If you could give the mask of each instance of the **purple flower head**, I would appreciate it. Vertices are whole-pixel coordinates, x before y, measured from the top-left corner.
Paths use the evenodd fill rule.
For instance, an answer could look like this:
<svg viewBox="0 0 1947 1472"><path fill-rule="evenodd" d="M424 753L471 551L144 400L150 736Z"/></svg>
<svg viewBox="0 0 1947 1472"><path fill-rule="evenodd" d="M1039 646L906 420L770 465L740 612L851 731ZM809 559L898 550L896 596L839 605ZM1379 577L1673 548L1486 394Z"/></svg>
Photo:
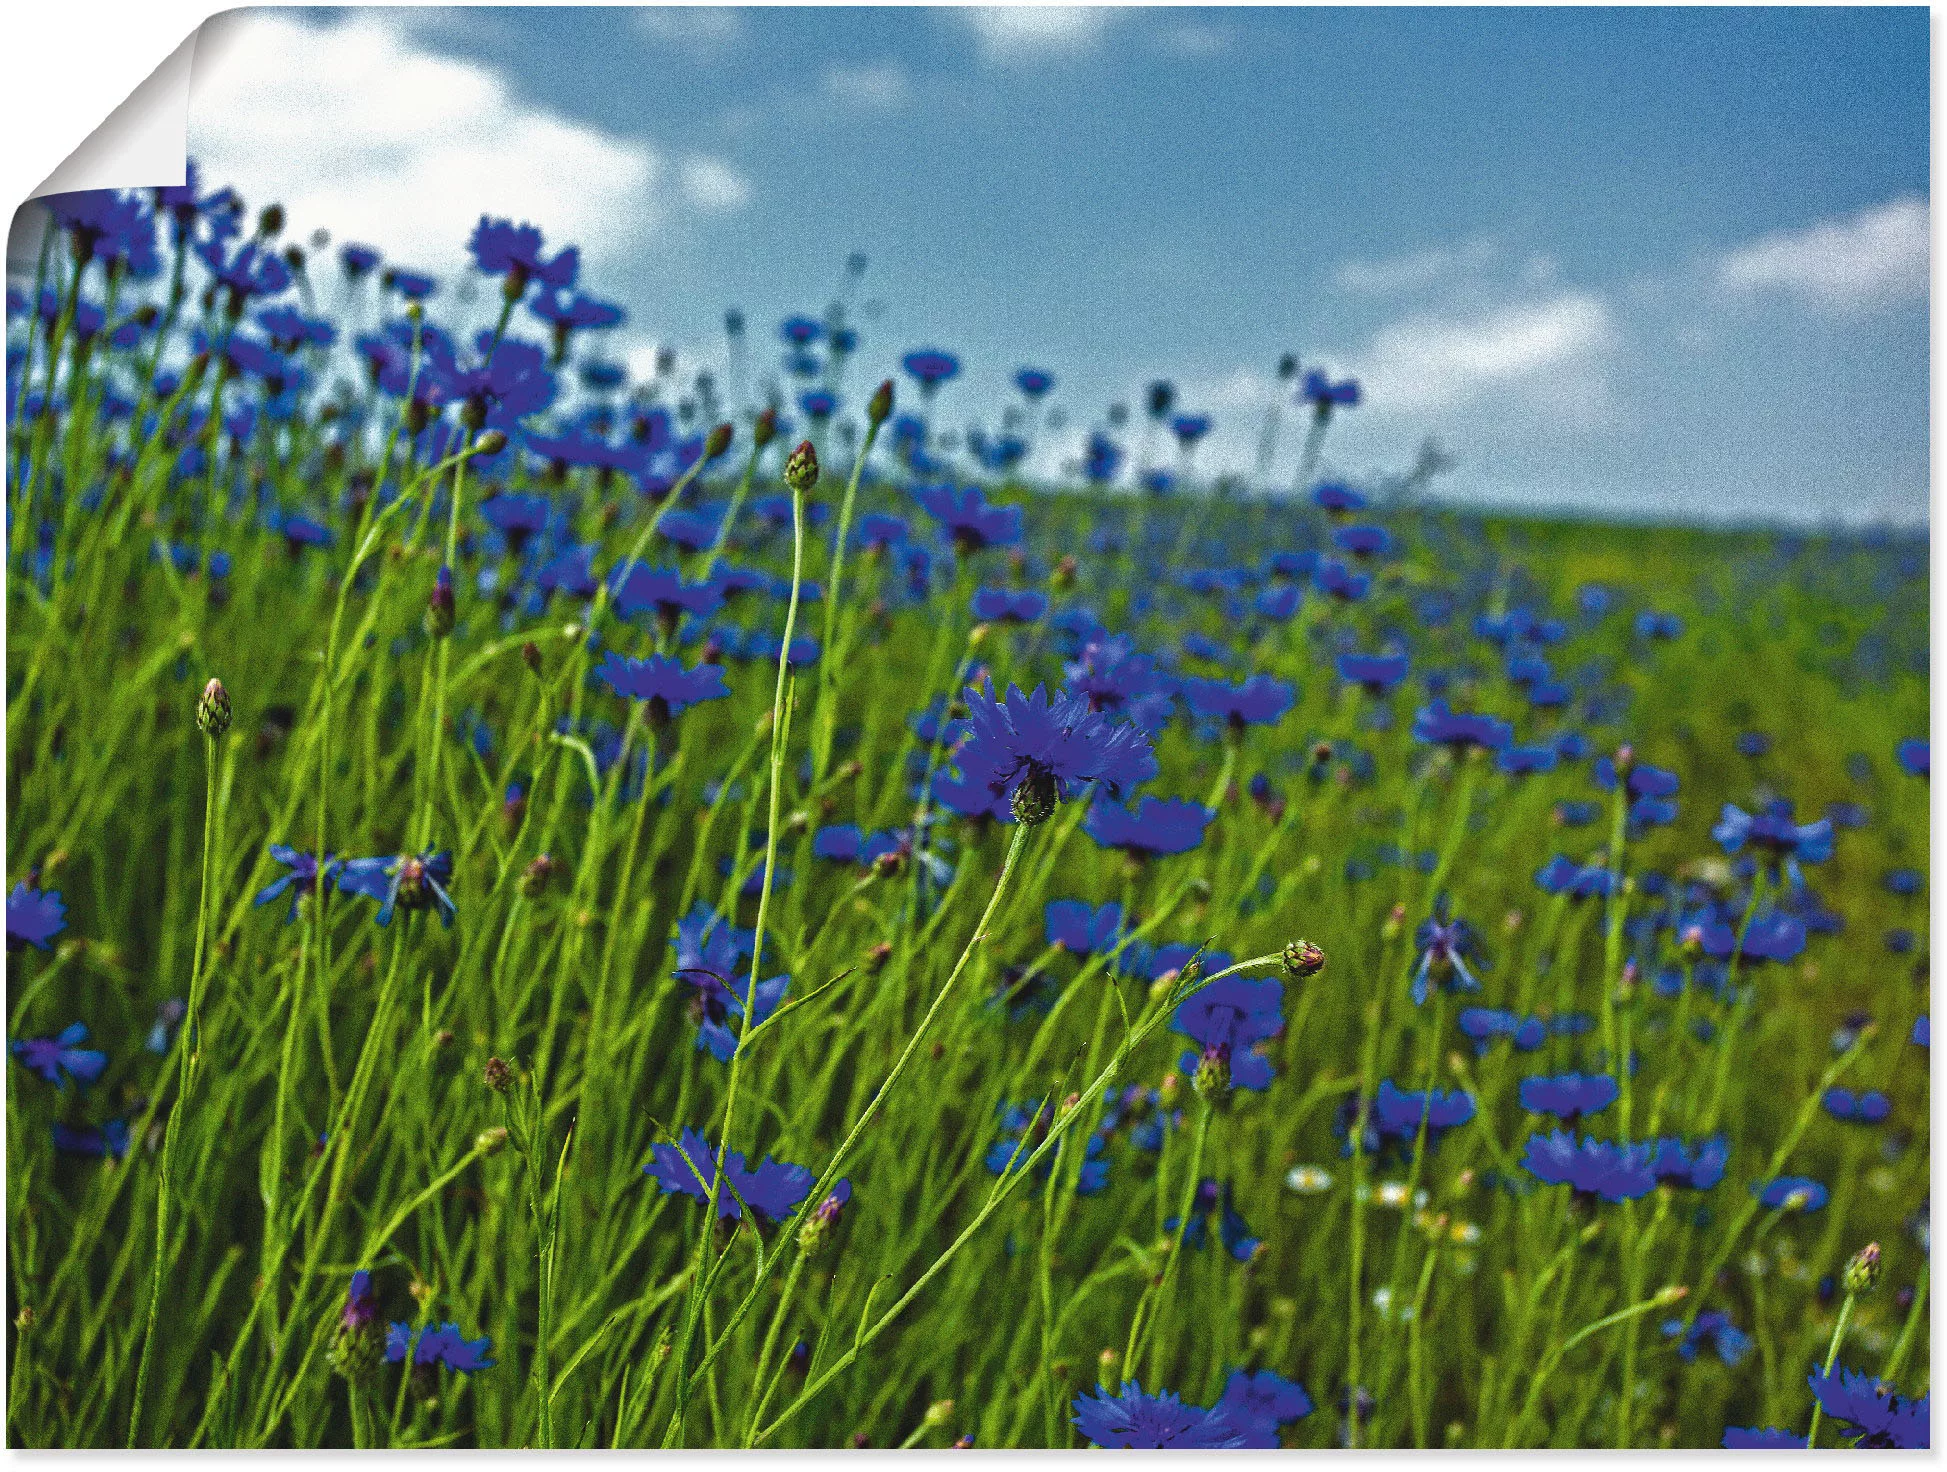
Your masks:
<svg viewBox="0 0 1947 1472"><path fill-rule="evenodd" d="M579 251L571 246L549 259L542 255L543 238L540 229L524 222L518 226L506 219L495 220L482 215L467 245L479 269L486 275L508 277L506 290L509 298L520 298L529 282L536 281L549 288L569 288L575 284L579 263Z"/></svg>
<svg viewBox="0 0 1947 1472"><path fill-rule="evenodd" d="M1688 1146L1677 1136L1663 1136L1652 1142L1651 1168L1659 1183L1697 1190L1711 1190L1722 1180L1728 1163L1729 1143L1723 1135L1707 1137Z"/></svg>
<svg viewBox="0 0 1947 1472"><path fill-rule="evenodd" d="M1831 1117L1840 1121L1867 1124L1879 1124L1887 1118L1891 1111L1891 1101L1887 1095L1877 1090L1854 1091L1843 1087L1834 1087L1826 1090L1821 1105Z"/></svg>
<svg viewBox="0 0 1947 1472"><path fill-rule="evenodd" d="M999 587L981 587L972 595L971 606L975 619L988 622L1034 623L1046 612L1048 601L1045 594L1033 590L1017 591Z"/></svg>
<svg viewBox="0 0 1947 1472"><path fill-rule="evenodd" d="M1341 680L1362 686L1370 695L1380 696L1389 692L1405 678L1409 667L1409 657L1403 653L1373 655L1348 653L1340 655L1337 661L1337 672Z"/></svg>
<svg viewBox="0 0 1947 1472"><path fill-rule="evenodd" d="M1268 1369L1252 1373L1238 1368L1232 1372L1216 1408L1244 1433L1246 1447L1268 1449L1279 1446L1278 1434L1281 1427L1311 1414L1314 1405L1302 1386Z"/></svg>
<svg viewBox="0 0 1947 1472"><path fill-rule="evenodd" d="M970 485L956 489L950 485L916 488L913 493L921 505L951 536L962 552L969 553L993 546L1013 546L1022 540L1024 512L1020 506L989 506L980 487Z"/></svg>
<svg viewBox="0 0 1947 1472"><path fill-rule="evenodd" d="M1155 731L1167 722L1173 705L1170 684L1152 656L1138 652L1129 637L1118 635L1088 639L1083 645L1079 659L1064 666L1070 692L1085 698L1091 709L1098 711L1120 711L1145 730Z"/></svg>
<svg viewBox="0 0 1947 1472"><path fill-rule="evenodd" d="M1121 937L1123 917L1122 905L1112 902L1096 908L1075 900L1049 901L1044 912L1044 925L1048 945L1060 945L1071 954L1082 956L1101 954L1113 950Z"/></svg>
<svg viewBox="0 0 1947 1472"><path fill-rule="evenodd" d="M1808 1213L1821 1209L1829 1199L1829 1191L1822 1183L1807 1177L1788 1176L1753 1184L1752 1189L1762 1205L1768 1208L1793 1210Z"/></svg>
<svg viewBox="0 0 1947 1472"><path fill-rule="evenodd" d="M1145 1393L1138 1382L1125 1381L1118 1396L1100 1388L1094 1395L1078 1395L1073 1402L1071 1423L1097 1448L1165 1448L1185 1451L1245 1447L1247 1439L1223 1411L1184 1403L1174 1392Z"/></svg>
<svg viewBox="0 0 1947 1472"><path fill-rule="evenodd" d="M1814 1368L1808 1377L1808 1385L1824 1414L1858 1438L1852 1445L1859 1448L1894 1449L1925 1449L1930 1447L1930 1395L1914 1400L1899 1395L1870 1375L1836 1365L1830 1373Z"/></svg>
<svg viewBox="0 0 1947 1472"><path fill-rule="evenodd" d="M1382 1079L1376 1089L1368 1119L1374 1145L1389 1140L1408 1145L1417 1139L1424 1120L1429 1148L1437 1144L1444 1132L1471 1121L1476 1115L1476 1102L1471 1094L1463 1090L1402 1090L1389 1079Z"/></svg>
<svg viewBox="0 0 1947 1472"><path fill-rule="evenodd" d="M1025 788L1037 798L1073 798L1087 782L1100 780L1113 794L1146 780L1156 771L1148 737L1134 726L1091 710L1085 701L1061 691L1051 698L1039 684L1030 695L1011 685L1004 698L996 698L990 685L967 693L970 734L952 756L966 781L983 785L996 797L1012 798Z"/></svg>
<svg viewBox="0 0 1947 1472"><path fill-rule="evenodd" d="M1619 877L1602 863L1593 861L1579 865L1565 856L1557 855L1536 873L1536 883L1546 893L1566 896L1575 902L1590 898L1607 898L1619 888Z"/></svg>
<svg viewBox="0 0 1947 1472"><path fill-rule="evenodd" d="M908 353L902 360L903 369L919 383L923 394L929 394L941 384L957 375L960 370L959 359L952 354L938 349L919 349Z"/></svg>
<svg viewBox="0 0 1947 1472"><path fill-rule="evenodd" d="M1754 915L1744 936L1741 958L1746 964L1762 961L1782 963L1795 959L1805 948L1808 933L1805 922L1797 916L1781 910L1771 909ZM1712 917L1701 923L1701 939L1705 954L1716 960L1729 960L1737 947L1737 926L1733 921Z"/></svg>
<svg viewBox="0 0 1947 1472"><path fill-rule="evenodd" d="M1578 1196L1613 1202L1635 1199L1647 1194L1656 1184L1650 1147L1582 1138L1560 1128L1547 1135L1530 1136L1521 1164L1544 1185L1568 1184Z"/></svg>
<svg viewBox="0 0 1947 1472"><path fill-rule="evenodd" d="M423 853L365 858L343 861L336 876L336 887L342 892L357 894L379 901L378 925L388 926L397 906L416 911L437 907L443 927L450 928L457 909L447 890L453 878L453 861L451 851L428 851Z"/></svg>
<svg viewBox="0 0 1947 1472"><path fill-rule="evenodd" d="M1808 1445L1805 1437L1783 1429L1767 1427L1762 1428L1726 1427L1721 1445L1727 1449L1750 1450L1780 1450L1803 1449Z"/></svg>
<svg viewBox="0 0 1947 1472"><path fill-rule="evenodd" d="M492 1341L487 1335L471 1341L462 1335L456 1323L448 1321L435 1328L423 1327L415 1333L409 1324L394 1321L388 1328L385 1358L388 1363L402 1363L410 1356L413 1366L421 1368L442 1365L455 1372L470 1373L492 1368L497 1362L488 1357Z"/></svg>
<svg viewBox="0 0 1947 1472"><path fill-rule="evenodd" d="M371 1286L371 1272L361 1269L352 1274L348 1288L346 1300L341 1316L342 1328L348 1332L357 1332L376 1322L379 1315L377 1300Z"/></svg>
<svg viewBox="0 0 1947 1472"><path fill-rule="evenodd" d="M1796 867L1803 863L1820 863L1832 857L1834 827L1829 817L1804 825L1795 824L1792 803L1781 800L1770 803L1755 816L1728 802L1723 807L1720 820L1711 833L1728 854L1738 853L1748 844L1761 853L1774 868L1783 865L1802 883Z"/></svg>
<svg viewBox="0 0 1947 1472"><path fill-rule="evenodd" d="M1896 749L1896 758L1900 766L1910 774L1923 778L1930 778L1930 743L1925 739L1908 739L1900 742Z"/></svg>
<svg viewBox="0 0 1947 1472"><path fill-rule="evenodd" d="M1415 931L1415 943L1420 959L1413 975L1411 994L1415 1005L1424 1005L1432 985L1439 985L1450 991L1478 992L1481 988L1472 968L1486 970L1486 962L1476 931L1465 919L1450 916L1449 896L1443 893L1436 898L1432 913Z"/></svg>
<svg viewBox="0 0 1947 1472"><path fill-rule="evenodd" d="M1043 370L1025 367L1018 370L1014 377L1014 382L1023 395L1032 400L1037 400L1047 394L1054 386L1054 376Z"/></svg>
<svg viewBox="0 0 1947 1472"><path fill-rule="evenodd" d="M782 1221L807 1196L816 1178L807 1167L778 1162L767 1155L754 1169L747 1166L743 1152L733 1151L726 1156L717 1207L718 1218L740 1219L746 1205L758 1216L771 1222ZM682 1193L702 1203L709 1199L709 1184L715 1168L715 1152L702 1133L694 1128L684 1128L678 1143L652 1146L652 1161L643 1167L665 1193Z"/></svg>
<svg viewBox="0 0 1947 1472"><path fill-rule="evenodd" d="M616 568L610 575L610 585L617 612L626 619L646 611L653 611L666 627L672 628L685 613L699 619L708 618L723 605L724 594L721 584L714 580L693 584L685 582L674 568L655 568L634 562Z"/></svg>
<svg viewBox="0 0 1947 1472"><path fill-rule="evenodd" d="M1555 1115L1571 1125L1580 1119L1608 1108L1619 1096L1619 1085L1614 1077L1607 1075L1586 1075L1572 1072L1563 1075L1527 1077L1519 1081L1518 1094L1522 1107L1531 1112Z"/></svg>
<svg viewBox="0 0 1947 1472"><path fill-rule="evenodd" d="M619 325L626 315L621 307L576 293L563 293L548 289L538 293L528 301L528 309L535 316L549 323L561 337L578 330L606 328Z"/></svg>
<svg viewBox="0 0 1947 1472"><path fill-rule="evenodd" d="M1268 725L1277 723L1294 703L1297 691L1290 683L1263 674L1252 677L1235 686L1221 680L1191 677L1181 682L1180 691L1190 710L1195 714L1224 720L1235 730L1251 724Z"/></svg>
<svg viewBox="0 0 1947 1472"><path fill-rule="evenodd" d="M16 951L28 944L45 951L51 938L66 928L65 907L60 891L40 891L22 880L8 893L6 918L7 950Z"/></svg>
<svg viewBox="0 0 1947 1472"><path fill-rule="evenodd" d="M1320 562L1315 568L1312 575L1314 585L1322 592L1344 602L1358 602L1367 595L1371 587L1370 573L1353 569L1336 559L1328 559Z"/></svg>
<svg viewBox="0 0 1947 1472"><path fill-rule="evenodd" d="M728 697L728 692L720 665L700 664L691 669L670 656L654 655L640 659L609 652L593 674L616 694L631 700L648 702L653 714L673 717L700 702Z"/></svg>
<svg viewBox="0 0 1947 1472"><path fill-rule="evenodd" d="M1119 849L1141 856L1159 856L1185 852L1198 846L1215 812L1196 802L1178 799L1161 799L1145 795L1134 810L1097 799L1091 806L1083 825L1086 833L1102 847Z"/></svg>
<svg viewBox="0 0 1947 1472"><path fill-rule="evenodd" d="M1436 699L1416 713L1413 730L1414 738L1418 741L1461 749L1475 746L1496 751L1512 743L1513 731L1510 723L1492 716L1452 711L1444 699Z"/></svg>
<svg viewBox="0 0 1947 1472"><path fill-rule="evenodd" d="M9 1045L16 1060L50 1084L61 1085L64 1074L79 1085L85 1085L98 1079L107 1063L105 1052L80 1046L88 1038L88 1028L76 1021L54 1037L16 1040Z"/></svg>
<svg viewBox="0 0 1947 1472"><path fill-rule="evenodd" d="M1359 512L1366 508L1367 502L1365 496L1353 488L1338 482L1320 482L1313 488L1312 499L1315 505L1329 514L1339 515Z"/></svg>
<svg viewBox="0 0 1947 1472"><path fill-rule="evenodd" d="M1212 423L1209 417L1204 415L1179 414L1170 421L1171 432L1186 449L1194 445L1211 430Z"/></svg>
<svg viewBox="0 0 1947 1472"><path fill-rule="evenodd" d="M1392 540L1388 531L1383 527L1368 525L1342 525L1333 529L1332 536L1333 546L1342 552L1360 558L1384 556L1391 548Z"/></svg>
<svg viewBox="0 0 1947 1472"><path fill-rule="evenodd" d="M1306 370L1302 382L1301 397L1312 404L1316 413L1324 418L1336 407L1353 407L1360 402L1361 392L1359 383L1355 379L1333 380L1321 370Z"/></svg>
<svg viewBox="0 0 1947 1472"><path fill-rule="evenodd" d="M855 532L859 542L863 547L880 549L906 542L910 536L910 527L902 517L882 513L873 513L860 518Z"/></svg>
<svg viewBox="0 0 1947 1472"><path fill-rule="evenodd" d="M1735 1367L1748 1355L1752 1346L1751 1337L1735 1326L1728 1314L1720 1310L1712 1310L1699 1315L1687 1330L1681 1318L1667 1319L1660 1327L1665 1338L1678 1340L1677 1354L1686 1361L1695 1361L1701 1347L1712 1348L1725 1365Z"/></svg>
<svg viewBox="0 0 1947 1472"><path fill-rule="evenodd" d="M288 890L292 893L287 923L296 919L301 898L316 892L321 867L315 854L301 852L282 844L269 845L270 856L288 870L258 892L253 903L260 906L275 899ZM335 882L342 862L328 854L323 869L325 880Z"/></svg>

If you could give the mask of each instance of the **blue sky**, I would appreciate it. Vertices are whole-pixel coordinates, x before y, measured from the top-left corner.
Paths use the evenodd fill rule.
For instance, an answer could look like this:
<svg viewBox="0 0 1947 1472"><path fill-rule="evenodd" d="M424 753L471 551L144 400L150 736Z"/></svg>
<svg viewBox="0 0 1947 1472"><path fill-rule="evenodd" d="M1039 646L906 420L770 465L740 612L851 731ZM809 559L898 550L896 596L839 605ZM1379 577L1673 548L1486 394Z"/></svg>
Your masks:
<svg viewBox="0 0 1947 1472"><path fill-rule="evenodd" d="M1437 487L1454 500L1638 514L1920 523L1927 517L1927 10L1783 7L1767 9L512 9L243 13L198 61L191 150L255 199L284 197L298 224L378 241L407 263L458 278L466 223L482 210L524 216L584 250L584 285L630 309L614 349L642 365L665 343L685 362L723 367L722 311L737 304L752 322L754 375L775 370L774 323L832 299L848 252L866 253L855 399L909 347L934 343L960 353L967 371L939 400L944 422L994 421L1019 365L1052 369L1072 437L1160 375L1217 422L1199 469L1250 469L1281 353L1362 376L1369 402L1334 423L1326 460L1353 479L1402 469L1433 434L1458 462ZM1288 427L1275 476L1289 478L1298 438Z"/></svg>

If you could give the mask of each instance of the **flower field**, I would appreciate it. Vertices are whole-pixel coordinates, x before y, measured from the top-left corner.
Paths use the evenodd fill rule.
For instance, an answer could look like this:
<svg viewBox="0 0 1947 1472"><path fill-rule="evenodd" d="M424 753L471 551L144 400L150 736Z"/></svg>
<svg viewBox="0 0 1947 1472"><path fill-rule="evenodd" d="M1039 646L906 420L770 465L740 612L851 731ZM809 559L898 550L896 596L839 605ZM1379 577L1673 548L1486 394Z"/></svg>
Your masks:
<svg viewBox="0 0 1947 1472"><path fill-rule="evenodd" d="M1199 477L1194 450L1210 424L1161 382L1093 423L1065 477L1026 473L1056 434L1059 370L1023 368L989 395L949 350L871 341L842 309L726 328L769 380L750 389L674 359L633 380L601 347L621 311L593 294L600 267L529 226L485 218L443 278L284 225L194 176L183 188L54 196L33 275L9 281L7 328L8 1435L11 1446L1620 1447L1928 1444L1927 551L1925 536L1718 530L1481 515L1323 474L1333 423L1361 410L1359 385L1295 363L1281 376L1304 467L1278 494Z"/></svg>

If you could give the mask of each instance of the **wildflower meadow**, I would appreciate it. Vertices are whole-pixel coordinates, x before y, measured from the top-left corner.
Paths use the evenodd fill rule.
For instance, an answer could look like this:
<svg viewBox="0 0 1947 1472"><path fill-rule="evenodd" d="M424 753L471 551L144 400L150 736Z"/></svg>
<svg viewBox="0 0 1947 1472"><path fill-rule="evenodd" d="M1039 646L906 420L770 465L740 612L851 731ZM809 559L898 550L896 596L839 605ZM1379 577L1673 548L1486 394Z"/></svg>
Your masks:
<svg viewBox="0 0 1947 1472"><path fill-rule="evenodd" d="M1209 416L1161 380L1116 407L1062 404L1060 365L966 364L948 345L880 342L846 305L724 327L764 384L745 389L667 355L648 378L606 357L599 263L530 224L487 217L432 274L355 243L287 233L281 210L192 175L181 188L58 195L7 305L7 1429L14 1447L1900 1447L1928 1445L1928 576L1924 534L1712 530L1464 513L1424 495L1427 469L1370 485L1325 474L1333 425L1363 409L1360 384L1293 358L1263 433L1299 441L1299 474L1276 486L1198 472ZM1028 471L1061 414L1085 448L1059 476Z"/></svg>

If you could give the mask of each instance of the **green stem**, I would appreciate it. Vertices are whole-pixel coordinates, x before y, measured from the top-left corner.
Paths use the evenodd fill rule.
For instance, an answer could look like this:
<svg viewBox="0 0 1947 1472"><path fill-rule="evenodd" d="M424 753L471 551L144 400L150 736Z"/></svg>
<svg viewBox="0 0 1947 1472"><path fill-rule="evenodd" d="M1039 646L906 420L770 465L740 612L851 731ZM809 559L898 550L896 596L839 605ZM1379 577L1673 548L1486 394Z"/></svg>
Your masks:
<svg viewBox="0 0 1947 1472"><path fill-rule="evenodd" d="M1822 1369L1822 1377L1830 1377L1837 1360L1843 1338L1854 1308L1855 1296L1850 1290L1845 1295L1839 1315L1834 1327ZM1808 1449L1816 1448L1818 1434L1822 1420L1822 1404L1815 1398L1806 1444Z"/></svg>

